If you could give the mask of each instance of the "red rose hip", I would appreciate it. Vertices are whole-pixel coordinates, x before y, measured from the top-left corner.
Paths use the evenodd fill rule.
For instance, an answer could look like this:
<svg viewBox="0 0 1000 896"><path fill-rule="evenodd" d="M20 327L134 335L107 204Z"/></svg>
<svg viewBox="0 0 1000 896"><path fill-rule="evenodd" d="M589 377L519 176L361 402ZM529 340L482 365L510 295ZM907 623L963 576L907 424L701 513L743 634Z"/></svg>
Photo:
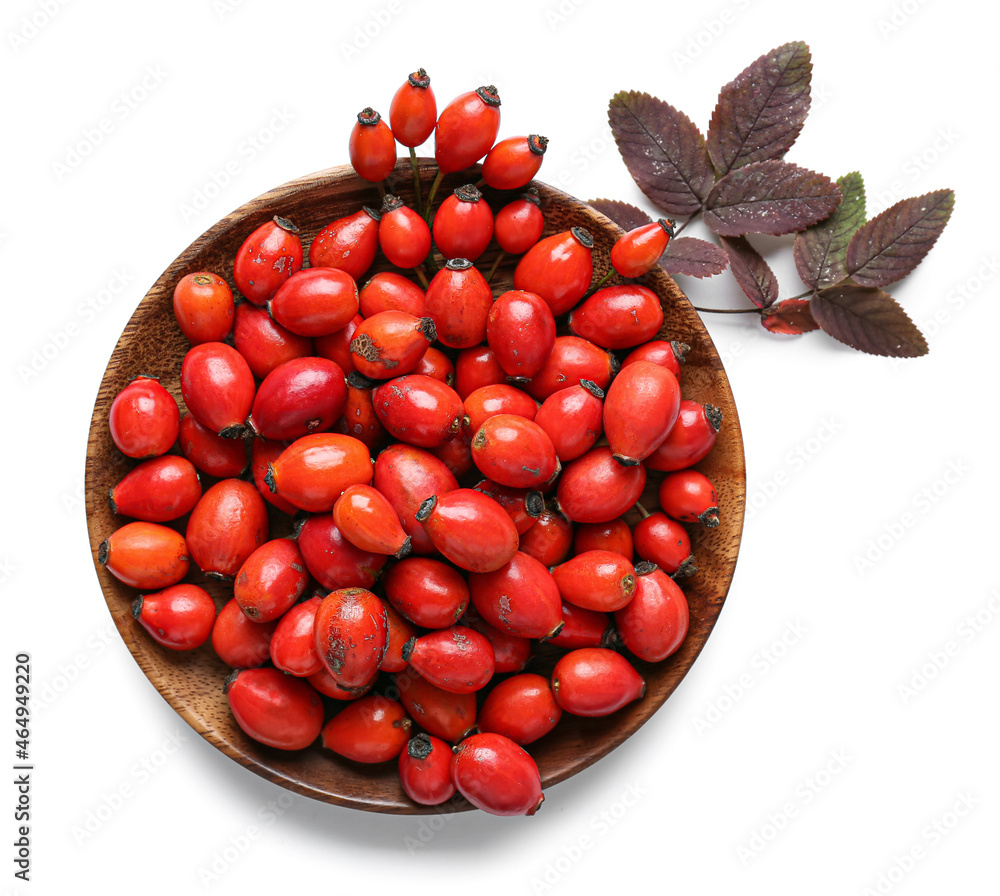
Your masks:
<svg viewBox="0 0 1000 896"><path fill-rule="evenodd" d="M552 672L552 687L556 700L563 710L575 715L594 717L609 715L631 702L642 697L645 692L645 682L637 671L623 656L608 648L594 647L574 650L560 657Z"/></svg>
<svg viewBox="0 0 1000 896"><path fill-rule="evenodd" d="M473 805L491 814L503 816L533 815L544 800L538 768L531 756L511 739L499 734L481 733L465 738L457 747L452 759L452 777L458 791Z"/></svg>

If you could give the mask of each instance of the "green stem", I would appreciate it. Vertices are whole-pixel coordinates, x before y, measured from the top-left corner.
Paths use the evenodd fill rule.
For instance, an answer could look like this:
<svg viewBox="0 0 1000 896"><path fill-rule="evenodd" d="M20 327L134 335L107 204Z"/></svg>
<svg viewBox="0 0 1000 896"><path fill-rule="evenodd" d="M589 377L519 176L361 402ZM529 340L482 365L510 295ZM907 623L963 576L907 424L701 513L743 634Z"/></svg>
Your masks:
<svg viewBox="0 0 1000 896"><path fill-rule="evenodd" d="M433 201L437 191L443 178L443 172L439 169L430 188L427 201L425 218L430 224Z"/></svg>
<svg viewBox="0 0 1000 896"><path fill-rule="evenodd" d="M643 519L647 518L651 515L640 502L635 502L634 509L638 511L641 515Z"/></svg>
<svg viewBox="0 0 1000 896"><path fill-rule="evenodd" d="M591 287L591 292L595 291L601 287L615 272L613 267L609 267L608 271L605 274L595 285Z"/></svg>
<svg viewBox="0 0 1000 896"><path fill-rule="evenodd" d="M429 283L427 278L422 268L418 266L414 270L418 280L425 291L428 287Z"/></svg>
<svg viewBox="0 0 1000 896"><path fill-rule="evenodd" d="M418 213L423 215L420 180L416 152L414 147L410 147L409 152L411 165L413 176L413 180L415 195L415 206Z"/></svg>
<svg viewBox="0 0 1000 896"><path fill-rule="evenodd" d="M485 278L487 283L490 283L500 264L505 255L505 254L502 250L489 270L489 271Z"/></svg>

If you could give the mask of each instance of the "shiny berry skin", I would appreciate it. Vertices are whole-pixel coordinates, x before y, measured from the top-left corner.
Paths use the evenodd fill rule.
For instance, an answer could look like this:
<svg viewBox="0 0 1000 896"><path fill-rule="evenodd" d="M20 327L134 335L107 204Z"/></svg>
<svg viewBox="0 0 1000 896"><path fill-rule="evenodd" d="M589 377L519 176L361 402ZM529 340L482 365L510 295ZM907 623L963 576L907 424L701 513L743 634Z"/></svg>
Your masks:
<svg viewBox="0 0 1000 896"><path fill-rule="evenodd" d="M536 522L544 507L544 499L541 491L505 486L488 479L483 479L474 486L475 490L479 491L496 501L508 512L514 522L520 536L527 532Z"/></svg>
<svg viewBox="0 0 1000 896"><path fill-rule="evenodd" d="M561 625L561 599L557 585L551 573L540 561L522 552L516 552L508 563L493 571L471 574L468 579L472 604L479 615L487 622L500 630L525 638L548 638L557 633Z"/></svg>
<svg viewBox="0 0 1000 896"><path fill-rule="evenodd" d="M155 593L141 595L132 602L132 615L159 644L174 650L192 650L204 644L210 636L216 617L216 607L212 598L204 589L192 584L177 584Z"/></svg>
<svg viewBox="0 0 1000 896"><path fill-rule="evenodd" d="M492 239L494 228L493 214L487 202L483 201L481 192L471 183L455 189L452 194L442 201L433 219L432 234L434 242L445 259L462 258L474 261L483 253Z"/></svg>
<svg viewBox="0 0 1000 896"><path fill-rule="evenodd" d="M674 232L673 223L664 219L660 219L630 230L618 239L612 247L610 254L611 265L617 273L626 278L633 278L641 276L656 266Z"/></svg>
<svg viewBox="0 0 1000 896"><path fill-rule="evenodd" d="M383 311L365 319L355 332L350 347L355 369L364 376L374 379L388 379L413 372L424 354L436 337L434 322L430 317L417 318L404 311Z"/></svg>
<svg viewBox="0 0 1000 896"><path fill-rule="evenodd" d="M293 359L284 363L268 374L258 388L247 424L248 428L258 437L278 441L290 441L313 432L328 431L344 410L347 399L347 388L342 370L335 362L315 357Z"/></svg>
<svg viewBox="0 0 1000 896"><path fill-rule="evenodd" d="M373 401L376 414L388 432L398 440L417 447L430 448L440 445L455 436L459 431L463 414L462 401L454 390L438 380L416 374L408 374L387 381L374 388Z"/></svg>
<svg viewBox="0 0 1000 896"><path fill-rule="evenodd" d="M298 508L270 491L265 481L268 465L274 462L287 447L287 443L257 438L253 440L251 446L251 472L254 484L267 503L293 517L298 512Z"/></svg>
<svg viewBox="0 0 1000 896"><path fill-rule="evenodd" d="M465 93L452 100L439 114L435 130L435 158L441 172L445 174L462 170L469 167L484 157L495 142L500 122L500 100L496 88L490 84Z"/></svg>
<svg viewBox="0 0 1000 896"><path fill-rule="evenodd" d="M176 321L183 334L192 344L223 341L233 328L235 308L232 292L225 280L211 272L196 272L187 275L177 282L173 294L173 309Z"/></svg>
<svg viewBox="0 0 1000 896"><path fill-rule="evenodd" d="M557 497L562 510L570 520L581 523L596 523L607 522L622 515L638 501L646 482L646 472L642 464L625 467L614 459L610 448L603 446L593 448L582 456L566 465L559 479Z"/></svg>
<svg viewBox="0 0 1000 896"><path fill-rule="evenodd" d="M352 484L370 484L372 477L372 463L367 447L356 438L336 433L316 433L296 439L268 468L265 481L269 489L301 510L313 513L330 511L343 490Z"/></svg>
<svg viewBox="0 0 1000 896"><path fill-rule="evenodd" d="M411 148L419 146L425 142L434 131L437 120L437 109L435 95L430 85L430 80L425 69L421 68L409 75L406 82L398 88L392 99L389 110L390 126L395 140L402 145Z"/></svg>
<svg viewBox="0 0 1000 896"><path fill-rule="evenodd" d="M315 674L323 667L315 648L314 629L316 612L322 600L320 596L315 596L292 607L278 620L269 644L270 659L275 666L285 672L300 677L305 677Z"/></svg>
<svg viewBox="0 0 1000 896"><path fill-rule="evenodd" d="M445 463L448 468L457 479L466 479L475 469L471 453L471 437L465 432L460 430L455 437L439 445L429 449L432 454Z"/></svg>
<svg viewBox="0 0 1000 896"><path fill-rule="evenodd" d="M554 566L562 562L568 555L572 546L574 525L558 510L551 506L546 506L539 514L535 523L520 539L520 550L539 561L547 567Z"/></svg>
<svg viewBox="0 0 1000 896"><path fill-rule="evenodd" d="M309 582L309 574L296 542L289 538L279 538L266 542L254 551L242 565L234 580L234 597L243 612L253 621L261 623L278 619L298 601Z"/></svg>
<svg viewBox="0 0 1000 896"><path fill-rule="evenodd" d="M113 513L143 521L161 523L177 519L191 511L201 497L202 487L197 471L192 463L185 458L172 455L164 455L141 462L126 474L109 492L109 503Z"/></svg>
<svg viewBox="0 0 1000 896"><path fill-rule="evenodd" d="M615 552L600 550L592 550L578 554L551 570L562 599L581 608L603 612L612 612L626 605L632 598L636 585L635 570L630 560Z"/></svg>
<svg viewBox="0 0 1000 896"><path fill-rule="evenodd" d="M463 258L451 258L430 282L426 294L426 314L434 320L438 341L449 348L464 349L478 345L486 339L488 315L493 303L492 292L484 276L471 262Z"/></svg>
<svg viewBox="0 0 1000 896"><path fill-rule="evenodd" d="M511 414L498 414L488 418L476 432L472 440L472 456L477 467L486 477L500 484L515 488L538 488L547 485L559 471L560 465L552 440L538 424L531 420Z"/></svg>
<svg viewBox="0 0 1000 896"><path fill-rule="evenodd" d="M628 660L611 649L599 647L576 649L562 656L557 662L552 673L552 689L561 708L571 714L589 717L597 717L609 715L631 702L642 697L645 692L645 682Z"/></svg>
<svg viewBox="0 0 1000 896"><path fill-rule="evenodd" d="M463 350L458 353L455 364L455 389L464 401L476 390L485 386L505 383L507 375L488 346L477 345Z"/></svg>
<svg viewBox="0 0 1000 896"><path fill-rule="evenodd" d="M287 361L312 355L314 350L312 339L294 333L272 320L265 309L248 302L242 302L237 306L233 336L233 345L244 358L256 378L263 379L277 367Z"/></svg>
<svg viewBox="0 0 1000 896"><path fill-rule="evenodd" d="M501 568L512 559L518 548L518 536L516 526L505 510L495 501L472 489L459 488L453 491L429 498L421 505L416 515L434 546L448 560L463 569L474 572L490 572Z"/></svg>
<svg viewBox="0 0 1000 896"><path fill-rule="evenodd" d="M652 362L665 367L673 373L680 382L683 361L690 347L686 344L678 341L652 340L635 348L627 354L621 365L623 367L641 360Z"/></svg>
<svg viewBox="0 0 1000 896"><path fill-rule="evenodd" d="M270 747L291 751L304 749L312 744L319 735L323 724L323 707L318 694L307 682L272 668L238 669L226 679L225 691L234 717L242 730L251 738Z"/></svg>
<svg viewBox="0 0 1000 896"><path fill-rule="evenodd" d="M420 805L439 805L449 800L456 793L450 770L452 754L451 748L445 741L421 731L409 740L406 748L400 753L398 766L400 782L404 791L409 798Z"/></svg>
<svg viewBox="0 0 1000 896"><path fill-rule="evenodd" d="M480 731L504 735L523 747L542 737L554 728L562 716L562 708L556 703L549 679L534 673L522 673L501 681L490 691L478 713L477 725Z"/></svg>
<svg viewBox="0 0 1000 896"><path fill-rule="evenodd" d="M562 612L563 626L551 642L554 646L569 649L606 646L612 631L612 617L606 612L584 609L563 600Z"/></svg>
<svg viewBox="0 0 1000 896"><path fill-rule="evenodd" d="M526 186L536 175L541 166L548 143L548 138L535 134L527 136L511 137L497 142L486 155L482 167L482 177L488 186L501 190L512 190Z"/></svg>
<svg viewBox="0 0 1000 896"><path fill-rule="evenodd" d="M665 439L646 459L645 463L648 469L666 472L680 470L698 463L707 456L713 447L722 422L722 413L717 407L682 399L676 421Z"/></svg>
<svg viewBox="0 0 1000 896"><path fill-rule="evenodd" d="M300 271L288 279L278 290L268 304L268 312L275 321L292 332L305 337L320 337L332 334L346 327L358 312L358 289L355 281L347 272L336 268L318 267Z"/></svg>
<svg viewBox="0 0 1000 896"><path fill-rule="evenodd" d="M411 540L402 528L398 516L389 501L379 492L369 485L352 485L345 489L333 506L333 520L347 540L363 551L402 558L410 552Z"/></svg>
<svg viewBox="0 0 1000 896"><path fill-rule="evenodd" d="M159 382L156 377L136 376L116 396L109 411L109 428L114 443L126 456L139 459L163 455L172 447L178 436L180 421L180 412L176 401Z"/></svg>
<svg viewBox="0 0 1000 896"><path fill-rule="evenodd" d="M605 392L590 380L582 380L577 384L560 390L547 397L539 408L534 420L550 437L561 462L567 462L582 456L596 443L603 431L603 413Z"/></svg>
<svg viewBox="0 0 1000 896"><path fill-rule="evenodd" d="M359 699L372 689L374 682L366 687L355 690L349 690L342 687L325 668L321 667L319 671L306 677L307 682L320 693L335 700L350 701Z"/></svg>
<svg viewBox="0 0 1000 896"><path fill-rule="evenodd" d="M347 399L342 417L335 426L336 431L352 436L362 442L372 453L376 453L387 439L387 434L374 409L373 394L378 381L370 380L355 371L347 377Z"/></svg>
<svg viewBox="0 0 1000 896"><path fill-rule="evenodd" d="M689 607L683 591L668 575L653 564L640 564L637 568L637 585L633 601L615 613L615 625L618 637L627 649L642 661L660 662L678 650L687 634L689 626Z"/></svg>
<svg viewBox="0 0 1000 896"><path fill-rule="evenodd" d="M690 537L684 524L672 519L662 512L653 512L636 524L633 533L636 554L644 561L654 563L669 575L687 575L696 571L692 554Z"/></svg>
<svg viewBox="0 0 1000 896"><path fill-rule="evenodd" d="M544 219L537 193L529 190L519 198L502 207L494 217L494 237L497 243L505 253L521 255L529 250L541 237L544 226Z"/></svg>
<svg viewBox="0 0 1000 896"><path fill-rule="evenodd" d="M237 574L250 555L267 540L269 523L265 502L255 487L250 483L236 479L227 479L217 483L207 490L192 511L188 521L185 537L191 558L205 574L212 578L231 579Z"/></svg>
<svg viewBox="0 0 1000 896"><path fill-rule="evenodd" d="M98 560L115 578L127 585L143 590L159 590L178 583L188 572L190 559L185 539L181 534L161 524L138 521L121 526L99 546Z"/></svg>
<svg viewBox="0 0 1000 896"><path fill-rule="evenodd" d="M663 324L664 316L659 297L652 290L637 284L603 287L586 299L569 316L569 327L573 334L589 340L604 348L612 350L630 348L646 342L656 336Z"/></svg>
<svg viewBox="0 0 1000 896"><path fill-rule="evenodd" d="M491 417L501 414L507 414L534 420L539 407L532 398L518 388L504 383L485 386L477 389L467 396L463 403L467 422L463 421L463 428L472 435Z"/></svg>
<svg viewBox="0 0 1000 896"><path fill-rule="evenodd" d="M365 588L345 588L333 591L325 597L317 610L314 633L317 652L325 668L343 689L355 692L367 687L375 679L387 646L387 624L385 612L380 599Z"/></svg>
<svg viewBox="0 0 1000 896"><path fill-rule="evenodd" d="M298 228L287 219L276 216L271 220L262 224L253 231L239 249L234 263L233 274L235 284L240 294L256 305L264 305L293 273L301 269L303 261L303 248L298 233Z"/></svg>
<svg viewBox="0 0 1000 896"><path fill-rule="evenodd" d="M375 460L373 486L387 498L396 512L405 531L411 538L411 545L413 554L431 554L436 550L415 515L425 500L434 495L451 491L458 488L457 479L443 462L425 450L403 444L394 444L384 449Z"/></svg>
<svg viewBox="0 0 1000 896"><path fill-rule="evenodd" d="M397 272L386 271L375 274L360 288L359 299L360 314L366 319L382 311L401 311L406 312L418 318L425 316L425 292L420 286Z"/></svg>
<svg viewBox="0 0 1000 896"><path fill-rule="evenodd" d="M242 439L224 438L200 424L189 412L181 420L178 439L181 452L200 472L221 479L238 477L247 469L247 461L246 443Z"/></svg>
<svg viewBox="0 0 1000 896"><path fill-rule="evenodd" d="M377 255L380 212L366 206L353 214L334 220L323 228L312 241L308 255L311 268L329 267L343 270L357 281L365 274Z"/></svg>
<svg viewBox="0 0 1000 896"><path fill-rule="evenodd" d="M403 650L403 657L417 673L440 689L461 694L476 692L485 686L493 676L495 665L495 656L491 643L484 635L466 626L455 625L445 629L438 629L413 639Z"/></svg>
<svg viewBox="0 0 1000 896"><path fill-rule="evenodd" d="M256 388L252 371L242 355L233 348L223 343L202 343L192 347L184 357L181 368L181 392L190 414L208 429L225 438L239 438L245 433L245 422L252 406Z"/></svg>
<svg viewBox="0 0 1000 896"><path fill-rule="evenodd" d="M348 704L322 727L322 746L340 755L357 762L366 763L384 762L397 758L409 739L411 722L401 704L382 696L368 695Z"/></svg>
<svg viewBox="0 0 1000 896"><path fill-rule="evenodd" d="M363 321L363 316L359 313L352 318L343 328L325 336L316 337L313 341L315 355L335 362L347 377L354 371L354 361L349 347L355 333Z"/></svg>
<svg viewBox="0 0 1000 896"><path fill-rule="evenodd" d="M270 644L278 623L274 621L267 623L256 623L247 617L234 599L230 599L219 612L212 630L211 641L213 649L224 664L241 669L263 666L270 657Z"/></svg>
<svg viewBox="0 0 1000 896"><path fill-rule="evenodd" d="M590 285L593 275L592 249L594 243L592 235L583 228L575 227L570 230L555 234L534 244L519 261L514 273L514 288L535 293L547 303L556 317L564 314L572 308L582 299Z"/></svg>
<svg viewBox="0 0 1000 896"><path fill-rule="evenodd" d="M719 524L719 513L718 498L713 483L703 474L691 468L668 473L661 482L659 489L659 499L661 507L666 514L672 518L684 522L700 522L707 528L716 528Z"/></svg>
<svg viewBox="0 0 1000 896"><path fill-rule="evenodd" d="M609 352L586 339L570 335L557 336L547 362L525 387L527 392L541 402L556 392L586 379L605 392L618 370L618 362Z"/></svg>
<svg viewBox="0 0 1000 896"><path fill-rule="evenodd" d="M386 615L387 629L387 648L379 667L381 672L400 672L408 668L409 664L403 657L404 649L411 639L417 636L417 629L387 602L383 600L383 608Z"/></svg>
<svg viewBox="0 0 1000 896"><path fill-rule="evenodd" d="M473 805L491 814L503 816L533 815L544 800L538 768L533 758L511 739L499 734L481 733L466 738L457 746L451 764L452 777L458 791Z"/></svg>
<svg viewBox="0 0 1000 896"><path fill-rule="evenodd" d="M469 610L463 617L461 621L463 625L473 629L486 637L493 648L495 660L495 674L501 674L522 671L531 657L533 645L530 640L499 629L482 619L474 610Z"/></svg>
<svg viewBox="0 0 1000 896"><path fill-rule="evenodd" d="M681 390L675 376L664 367L645 361L639 361L622 369L609 387L604 404L604 431L615 460L625 465L635 465L649 456L665 439L676 421L681 401Z"/></svg>
<svg viewBox="0 0 1000 896"><path fill-rule="evenodd" d="M432 629L446 628L456 623L463 615L469 602L469 588L463 575L451 566L437 559L426 557L409 557L389 567L382 579L382 587L389 603L408 620L422 627Z"/></svg>
<svg viewBox="0 0 1000 896"><path fill-rule="evenodd" d="M440 350L431 345L425 352L413 372L437 379L449 386L454 386L455 376L455 368L451 359Z"/></svg>
<svg viewBox="0 0 1000 896"><path fill-rule="evenodd" d="M538 295L521 290L511 290L500 295L489 309L486 333L487 341L499 364L509 376L529 380L544 366L550 355L556 339L556 324L551 309Z"/></svg>
<svg viewBox="0 0 1000 896"><path fill-rule="evenodd" d="M414 210L408 207L397 197L387 194L383 202L382 215L379 227L379 244L385 256L394 266L405 269L414 268L425 260L430 252L432 241L431 231L425 220Z"/></svg>
<svg viewBox="0 0 1000 896"><path fill-rule="evenodd" d="M360 177L371 182L380 182L390 174L396 163L396 143L389 125L383 121L379 113L368 106L358 114L349 138L349 157L352 165Z"/></svg>
<svg viewBox="0 0 1000 896"><path fill-rule="evenodd" d="M374 585L387 561L387 556L361 550L350 543L336 525L330 513L323 513L307 518L297 531L297 542L308 570L323 588L334 590L350 587L359 587L369 589Z"/></svg>
<svg viewBox="0 0 1000 896"><path fill-rule="evenodd" d="M443 690L425 680L413 668L394 675L393 679L400 695L400 699L411 719L430 734L450 742L456 742L475 726L477 703L476 693L459 694Z"/></svg>
<svg viewBox="0 0 1000 896"><path fill-rule="evenodd" d="M620 554L629 561L633 559L634 548L632 530L622 517L604 523L580 524L575 527L573 546L574 553L579 554L586 551L597 550L609 551Z"/></svg>

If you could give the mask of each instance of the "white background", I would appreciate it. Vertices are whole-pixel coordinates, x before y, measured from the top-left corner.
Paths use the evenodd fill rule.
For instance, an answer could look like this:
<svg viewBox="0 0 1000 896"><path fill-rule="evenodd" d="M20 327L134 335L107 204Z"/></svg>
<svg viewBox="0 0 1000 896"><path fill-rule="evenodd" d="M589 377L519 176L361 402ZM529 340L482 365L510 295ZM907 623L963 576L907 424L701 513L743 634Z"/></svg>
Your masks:
<svg viewBox="0 0 1000 896"><path fill-rule="evenodd" d="M65 894L81 884L110 893L333 891L364 884L391 892L582 893L626 892L863 894L996 893L995 848L1000 819L996 690L1000 651L994 435L997 257L995 165L998 14L993 5L929 0L841 0L834 5L768 0L722 0L693 4L549 0L484 4L370 0L349 3L182 0L155 5L115 0L9 0L0 16L0 55L5 111L0 238L3 392L0 685L13 721L14 653L31 652L34 674L32 829L33 881L14 879L12 808L0 812L0 893ZM117 637L94 575L82 502L85 447L92 406L107 358L138 301L172 259L212 223L249 198L300 175L344 162L353 115L366 104L385 110L404 74L422 65L430 72L440 103L478 84L496 83L503 98L501 136L540 131L552 140L540 177L582 198L605 196L644 204L606 131L607 101L617 89L643 89L670 101L705 128L719 88L761 53L799 38L814 52L813 111L788 159L827 174L864 173L871 214L902 198L949 186L957 191L956 213L938 245L912 277L891 290L928 335L930 356L904 363L861 355L818 333L799 338L771 337L741 314L706 320L733 383L746 447L749 511L735 581L715 632L681 688L639 733L598 765L548 792L544 809L532 819L381 817L294 797L238 766L197 737L158 696ZM680 282L698 304L739 308L747 303L726 278ZM800 291L785 241L769 241L784 297ZM0 739L0 764L13 760L13 724ZM0 784L0 806L13 806L16 792ZM46 362L25 377L37 352Z"/></svg>

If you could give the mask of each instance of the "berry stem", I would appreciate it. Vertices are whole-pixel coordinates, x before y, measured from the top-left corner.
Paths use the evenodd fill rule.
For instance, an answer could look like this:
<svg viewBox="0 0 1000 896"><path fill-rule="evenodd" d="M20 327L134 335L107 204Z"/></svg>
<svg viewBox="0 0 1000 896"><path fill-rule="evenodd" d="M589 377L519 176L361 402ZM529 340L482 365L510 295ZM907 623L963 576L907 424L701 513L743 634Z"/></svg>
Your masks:
<svg viewBox="0 0 1000 896"><path fill-rule="evenodd" d="M421 188L415 147L409 147L409 153L413 177L415 196L415 206L418 214L423 214L422 205Z"/></svg>
<svg viewBox="0 0 1000 896"><path fill-rule="evenodd" d="M700 209L685 221L675 228L671 238L674 239L693 221L702 213Z"/></svg>
<svg viewBox="0 0 1000 896"><path fill-rule="evenodd" d="M414 270L418 280L425 291L426 291L429 285L428 280L422 268L418 266Z"/></svg>
<svg viewBox="0 0 1000 896"><path fill-rule="evenodd" d="M487 283L490 283L497 270L499 265L505 256L505 252L501 251L491 267L485 278Z"/></svg>
<svg viewBox="0 0 1000 896"><path fill-rule="evenodd" d="M376 186L379 192L381 198L383 201L387 193L384 181L376 181Z"/></svg>
<svg viewBox="0 0 1000 896"><path fill-rule="evenodd" d="M644 520L651 515L640 502L635 502L634 509L638 511Z"/></svg>
<svg viewBox="0 0 1000 896"><path fill-rule="evenodd" d="M439 169L434 179L430 188L427 201L425 218L430 225L431 217L432 205L438 189L443 178L443 172Z"/></svg>

